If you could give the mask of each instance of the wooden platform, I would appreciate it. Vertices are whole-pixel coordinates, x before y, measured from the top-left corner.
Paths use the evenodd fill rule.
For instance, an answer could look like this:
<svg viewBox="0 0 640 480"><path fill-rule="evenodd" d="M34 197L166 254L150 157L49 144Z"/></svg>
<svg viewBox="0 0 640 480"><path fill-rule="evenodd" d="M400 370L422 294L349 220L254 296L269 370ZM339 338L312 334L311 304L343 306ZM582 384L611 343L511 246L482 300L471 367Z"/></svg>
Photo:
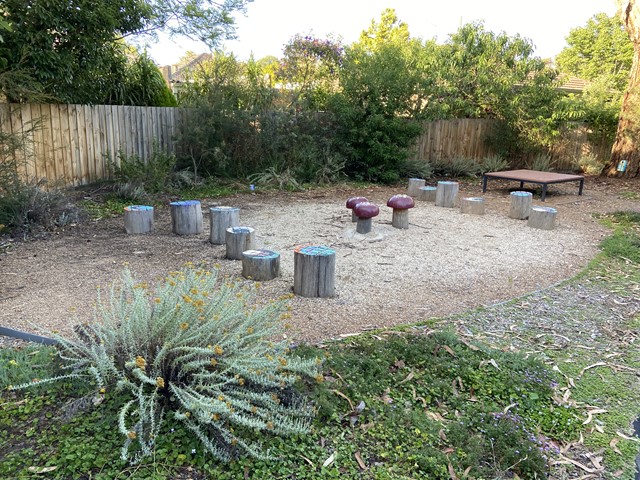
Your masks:
<svg viewBox="0 0 640 480"><path fill-rule="evenodd" d="M523 188L525 183L532 183L542 185L541 201L545 200L548 185L557 183L561 183L575 181L579 181L579 188L578 195L582 195L584 183L584 176L580 175L563 174L523 169L517 170L485 173L483 176L483 193L487 188L487 182L489 178L520 181L520 188Z"/></svg>

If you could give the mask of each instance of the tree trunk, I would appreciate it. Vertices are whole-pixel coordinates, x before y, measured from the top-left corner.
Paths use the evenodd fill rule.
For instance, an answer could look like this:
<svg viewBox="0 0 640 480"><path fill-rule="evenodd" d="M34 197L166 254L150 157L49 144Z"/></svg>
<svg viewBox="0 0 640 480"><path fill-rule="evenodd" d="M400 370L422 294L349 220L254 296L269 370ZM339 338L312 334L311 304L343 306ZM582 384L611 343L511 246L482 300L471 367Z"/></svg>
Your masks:
<svg viewBox="0 0 640 480"><path fill-rule="evenodd" d="M602 170L601 175L627 177L627 178L640 176L640 33L640 5L634 0L619 1L621 19L634 46L634 56L628 86L624 96L615 141L612 149L611 158Z"/></svg>

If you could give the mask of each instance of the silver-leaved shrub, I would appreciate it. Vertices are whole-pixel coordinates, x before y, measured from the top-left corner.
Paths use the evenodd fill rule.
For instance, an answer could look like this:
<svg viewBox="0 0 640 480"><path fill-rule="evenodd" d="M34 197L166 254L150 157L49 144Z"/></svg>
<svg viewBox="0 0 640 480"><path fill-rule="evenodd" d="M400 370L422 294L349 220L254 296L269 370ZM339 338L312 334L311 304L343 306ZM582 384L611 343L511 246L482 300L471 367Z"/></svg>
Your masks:
<svg viewBox="0 0 640 480"><path fill-rule="evenodd" d="M253 433L283 435L307 432L313 415L313 407L293 386L303 376L319 378L319 360L294 357L285 344L275 339L281 331L283 318L288 316L286 298L261 304L256 302L255 287L217 280L216 272L188 266L180 271L172 273L153 290L133 278L129 270L125 269L120 283L113 286L108 299L98 298L94 323L77 326L73 338L58 336L61 357L69 374L44 381L76 377L92 382L101 393L112 388L128 393L113 398L125 398L119 412L118 428L125 438L121 457L134 461L151 454L163 422L169 419L181 422L196 435L206 450L224 462L239 454L265 458L269 456L260 443L248 438L261 436Z"/></svg>

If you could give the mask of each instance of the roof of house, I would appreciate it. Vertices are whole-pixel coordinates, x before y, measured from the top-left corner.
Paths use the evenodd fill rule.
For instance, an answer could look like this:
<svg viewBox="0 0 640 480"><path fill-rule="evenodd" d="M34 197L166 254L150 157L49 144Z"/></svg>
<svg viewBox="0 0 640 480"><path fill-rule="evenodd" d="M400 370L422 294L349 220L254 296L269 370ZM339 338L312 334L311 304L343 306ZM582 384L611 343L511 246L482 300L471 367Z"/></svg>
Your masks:
<svg viewBox="0 0 640 480"><path fill-rule="evenodd" d="M201 53L186 64L181 66L175 65L168 65L160 67L161 70L165 79L169 83L181 83L185 81L190 71L196 68L199 64L212 58L212 54L208 53Z"/></svg>

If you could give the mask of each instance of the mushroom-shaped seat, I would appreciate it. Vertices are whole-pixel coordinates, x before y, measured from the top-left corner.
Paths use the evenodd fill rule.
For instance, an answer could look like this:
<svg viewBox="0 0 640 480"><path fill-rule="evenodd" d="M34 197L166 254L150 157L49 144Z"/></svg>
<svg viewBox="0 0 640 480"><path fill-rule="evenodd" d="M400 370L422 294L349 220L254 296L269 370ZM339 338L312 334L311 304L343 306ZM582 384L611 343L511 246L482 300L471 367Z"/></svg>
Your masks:
<svg viewBox="0 0 640 480"><path fill-rule="evenodd" d="M356 230L358 233L365 234L370 232L372 227L372 218L379 214L379 207L371 202L365 201L355 205L352 211L357 217L357 223Z"/></svg>
<svg viewBox="0 0 640 480"><path fill-rule="evenodd" d="M357 217L353 209L358 203L367 202L369 200L365 197L360 196L356 196L348 199L346 203L346 207L351 210L352 210L352 222L356 222L357 221Z"/></svg>
<svg viewBox="0 0 640 480"><path fill-rule="evenodd" d="M414 207L415 203L412 197L404 194L398 194L391 197L387 202L387 206L393 209L392 220L392 226L401 229L408 229L409 225L408 214L408 210Z"/></svg>

